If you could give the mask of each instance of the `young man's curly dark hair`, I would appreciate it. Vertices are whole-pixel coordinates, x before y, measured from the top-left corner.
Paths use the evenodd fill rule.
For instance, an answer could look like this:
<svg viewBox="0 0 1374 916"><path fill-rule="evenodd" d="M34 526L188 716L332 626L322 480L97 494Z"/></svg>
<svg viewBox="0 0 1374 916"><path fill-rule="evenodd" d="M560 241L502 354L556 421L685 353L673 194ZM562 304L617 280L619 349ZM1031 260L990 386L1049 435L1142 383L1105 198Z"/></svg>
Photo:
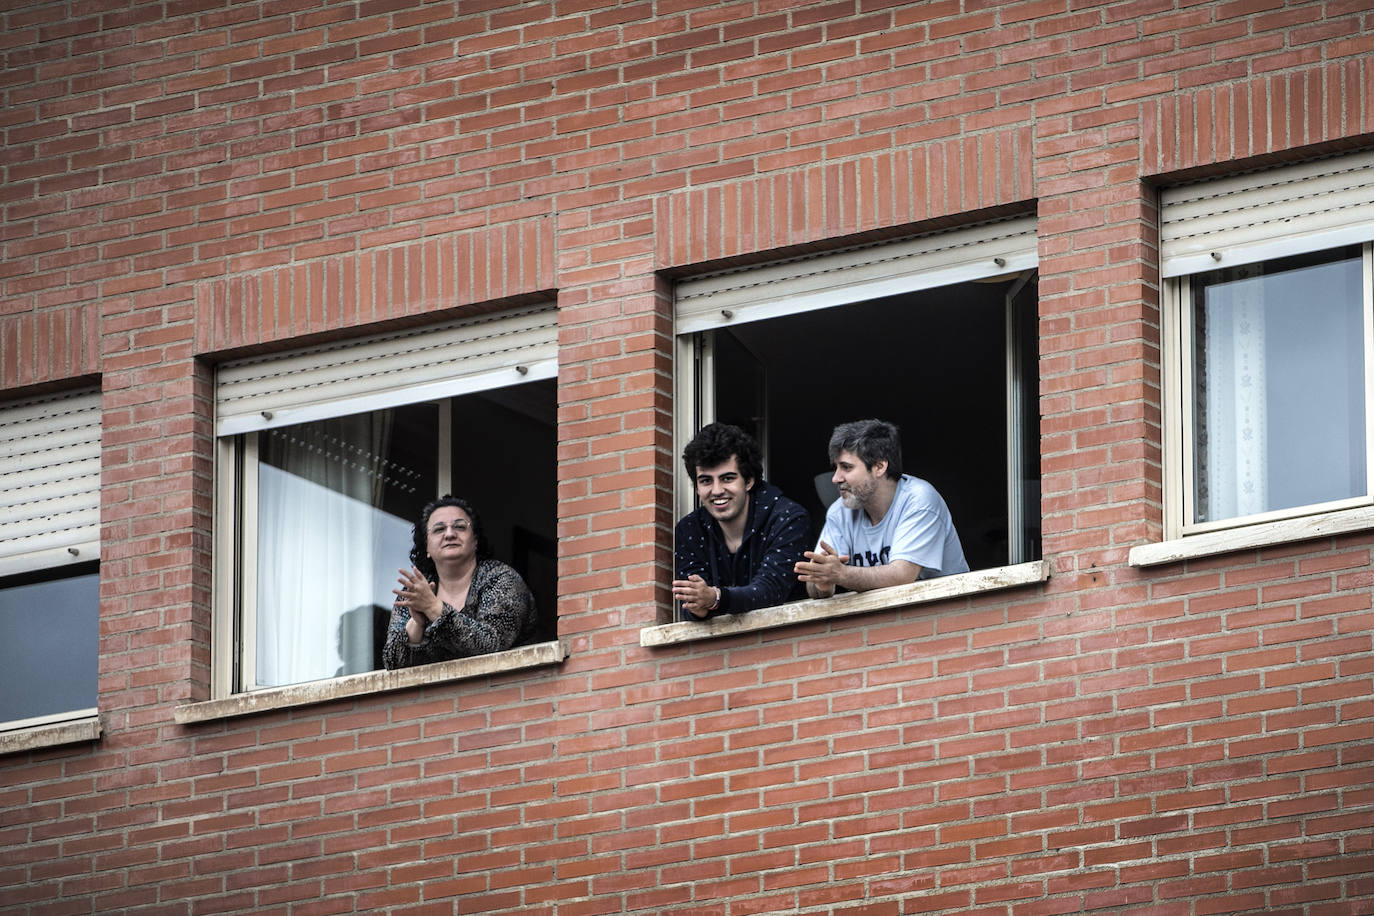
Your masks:
<svg viewBox="0 0 1374 916"><path fill-rule="evenodd" d="M724 423L712 423L702 428L683 451L683 459L686 470L691 479L696 480L698 468L712 468L724 463L735 455L741 476L747 481L760 481L762 477L762 455L759 447L753 438L737 426Z"/></svg>

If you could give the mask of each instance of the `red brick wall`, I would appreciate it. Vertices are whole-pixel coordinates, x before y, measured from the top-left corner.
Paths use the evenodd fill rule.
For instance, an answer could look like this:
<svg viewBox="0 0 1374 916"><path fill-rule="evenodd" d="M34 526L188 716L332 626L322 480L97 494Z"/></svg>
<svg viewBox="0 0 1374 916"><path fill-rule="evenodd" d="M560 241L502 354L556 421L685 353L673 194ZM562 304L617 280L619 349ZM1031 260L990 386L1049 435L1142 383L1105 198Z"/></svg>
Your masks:
<svg viewBox="0 0 1374 916"><path fill-rule="evenodd" d="M1127 548L1162 535L1156 184L1374 142L1374 14L1367 3L776 2L530 3L288 0L154 4L106 1L31 5L1 13L0 386L7 397L99 375L104 393L100 742L0 757L0 912L640 912L1252 912L1369 913L1374 907L1374 622L1369 535L1349 535L1146 570L1126 566ZM640 649L637 629L660 618L671 549L672 271L947 225L1030 206L1039 214L1044 549L1054 574L1046 586L665 649ZM174 705L208 696L212 447L209 365L217 357L556 292L560 310L559 631L572 653L561 667L189 727L173 724Z"/></svg>

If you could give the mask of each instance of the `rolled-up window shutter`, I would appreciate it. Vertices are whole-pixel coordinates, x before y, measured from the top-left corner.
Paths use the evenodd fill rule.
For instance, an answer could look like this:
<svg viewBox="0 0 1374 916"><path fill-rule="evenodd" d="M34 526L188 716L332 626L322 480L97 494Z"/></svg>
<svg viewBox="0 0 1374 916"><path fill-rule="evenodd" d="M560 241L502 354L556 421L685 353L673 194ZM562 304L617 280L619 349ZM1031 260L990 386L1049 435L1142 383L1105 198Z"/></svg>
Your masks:
<svg viewBox="0 0 1374 916"><path fill-rule="evenodd" d="M1165 189L1161 193L1161 270L1163 277L1173 277L1374 240L1374 152L1363 152Z"/></svg>
<svg viewBox="0 0 1374 916"><path fill-rule="evenodd" d="M99 559L100 521L101 419L99 391L83 390L0 405L0 576Z"/></svg>
<svg viewBox="0 0 1374 916"><path fill-rule="evenodd" d="M676 333L683 334L954 284L1018 272L1038 265L1036 218L1023 217L917 237L792 259L763 266L748 267L681 281L676 288Z"/></svg>
<svg viewBox="0 0 1374 916"><path fill-rule="evenodd" d="M227 362L219 367L216 388L216 431L222 436L371 411L557 376L557 316L554 307L542 305L380 334L360 339L310 347L284 353Z"/></svg>

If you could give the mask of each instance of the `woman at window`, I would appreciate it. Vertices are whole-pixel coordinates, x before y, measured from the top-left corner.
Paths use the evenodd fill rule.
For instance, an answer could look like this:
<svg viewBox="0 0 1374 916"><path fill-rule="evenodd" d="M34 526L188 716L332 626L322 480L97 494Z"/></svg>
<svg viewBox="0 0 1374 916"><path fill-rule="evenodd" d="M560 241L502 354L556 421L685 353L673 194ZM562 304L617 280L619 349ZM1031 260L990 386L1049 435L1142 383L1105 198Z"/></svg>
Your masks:
<svg viewBox="0 0 1374 916"><path fill-rule="evenodd" d="M392 669L501 651L529 641L535 631L537 619L533 596L523 579L512 567L493 558L478 513L466 500L447 495L426 505L414 529L410 570L402 570L384 652L384 665Z"/></svg>

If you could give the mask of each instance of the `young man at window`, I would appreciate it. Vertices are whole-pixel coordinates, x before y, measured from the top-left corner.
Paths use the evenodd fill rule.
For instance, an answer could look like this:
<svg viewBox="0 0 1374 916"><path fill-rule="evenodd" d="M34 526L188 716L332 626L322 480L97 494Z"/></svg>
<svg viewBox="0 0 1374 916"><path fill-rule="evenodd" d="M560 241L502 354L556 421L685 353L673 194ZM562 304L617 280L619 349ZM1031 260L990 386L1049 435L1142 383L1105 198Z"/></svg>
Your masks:
<svg viewBox="0 0 1374 916"><path fill-rule="evenodd" d="M825 598L834 595L838 586L855 592L915 582L922 579L963 572L969 569L948 509L942 497L928 482L902 473L901 446L897 426L877 419L837 425L829 442L829 456L836 470L832 478L842 495L829 508L819 542L794 569L812 598Z"/></svg>
<svg viewBox="0 0 1374 916"><path fill-rule="evenodd" d="M688 619L703 619L717 614L740 613L806 596L792 569L809 542L810 521L805 509L762 479L761 452L755 440L736 426L716 422L703 428L683 451L683 462L694 484L701 505L681 519L676 528L674 596Z"/></svg>

